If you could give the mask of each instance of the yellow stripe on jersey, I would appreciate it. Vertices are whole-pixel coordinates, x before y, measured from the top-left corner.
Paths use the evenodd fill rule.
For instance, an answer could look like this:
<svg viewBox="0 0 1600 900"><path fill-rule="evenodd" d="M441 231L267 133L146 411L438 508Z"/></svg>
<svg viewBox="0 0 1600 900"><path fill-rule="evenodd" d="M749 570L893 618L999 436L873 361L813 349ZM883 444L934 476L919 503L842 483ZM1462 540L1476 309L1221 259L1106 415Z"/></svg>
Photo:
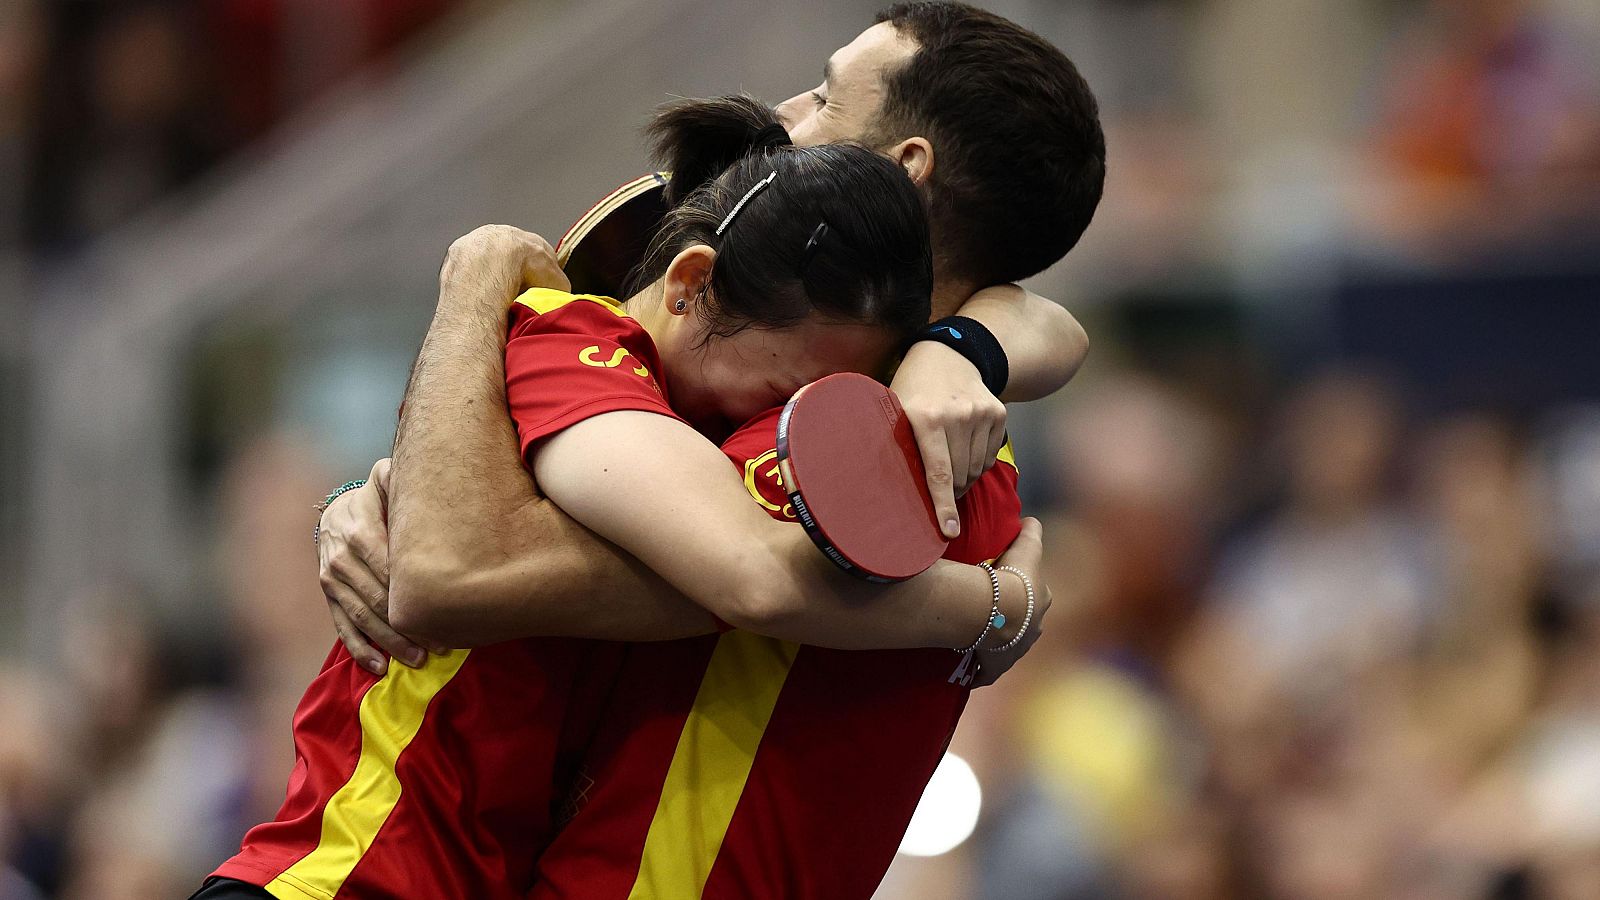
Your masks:
<svg viewBox="0 0 1600 900"><path fill-rule="evenodd" d="M532 288L517 297L515 302L528 307L540 314L547 314L572 302L582 300L597 303L622 318L629 318L629 315L618 301L608 297L586 294L573 294L558 290L542 288Z"/></svg>
<svg viewBox="0 0 1600 900"><path fill-rule="evenodd" d="M395 768L399 758L421 728L428 705L460 669L471 651L457 650L442 656L431 656L419 670L391 663L386 675L364 693L359 709L362 743L359 759L351 778L329 798L324 810L318 846L264 888L278 900L331 900L363 856L400 799L402 788Z"/></svg>
<svg viewBox="0 0 1600 900"><path fill-rule="evenodd" d="M628 900L684 900L701 896L745 786L761 741L800 645L735 630L720 636L677 745L646 840L637 877Z"/></svg>
<svg viewBox="0 0 1600 900"><path fill-rule="evenodd" d="M1017 470L1017 466L1012 445L1009 435L1005 443L997 454L997 461L1004 463Z"/></svg>

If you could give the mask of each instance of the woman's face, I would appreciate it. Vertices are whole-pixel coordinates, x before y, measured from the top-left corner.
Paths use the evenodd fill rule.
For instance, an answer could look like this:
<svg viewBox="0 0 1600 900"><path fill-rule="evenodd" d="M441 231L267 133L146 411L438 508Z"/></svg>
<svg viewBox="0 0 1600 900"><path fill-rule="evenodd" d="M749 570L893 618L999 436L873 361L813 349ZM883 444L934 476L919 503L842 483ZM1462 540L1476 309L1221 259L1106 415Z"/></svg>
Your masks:
<svg viewBox="0 0 1600 900"><path fill-rule="evenodd" d="M895 336L887 328L813 318L783 329L750 328L730 337L706 337L707 328L699 316L676 316L668 333L657 340L672 407L705 435L719 441L753 417L783 403L801 387L824 376L840 372L853 372L875 377L885 375L895 347Z"/></svg>

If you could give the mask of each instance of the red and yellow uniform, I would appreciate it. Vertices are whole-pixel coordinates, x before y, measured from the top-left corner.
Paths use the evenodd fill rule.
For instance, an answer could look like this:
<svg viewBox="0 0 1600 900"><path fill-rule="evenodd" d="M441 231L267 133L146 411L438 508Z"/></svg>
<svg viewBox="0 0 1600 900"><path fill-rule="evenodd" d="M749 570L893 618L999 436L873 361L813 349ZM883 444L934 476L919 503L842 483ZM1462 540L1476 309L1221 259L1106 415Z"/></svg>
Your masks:
<svg viewBox="0 0 1600 900"><path fill-rule="evenodd" d="M420 670L392 664L381 679L357 666L342 646L336 646L297 708L293 726L297 758L284 803L275 820L250 830L238 854L213 873L261 886L283 900L334 900L338 898L517 898L532 884L535 858L551 837L553 788L562 758L588 743L590 723L619 661L620 644L537 638L432 656ZM513 309L506 363L509 395L522 449L585 418L616 410L644 410L671 416L654 345L645 330L610 299L538 290L522 295Z"/></svg>
<svg viewBox="0 0 1600 900"><path fill-rule="evenodd" d="M877 887L963 711L970 689L957 671L961 657L947 649L854 652L823 650L736 631L699 639L628 646L620 676L574 789L575 814L542 857L532 899L581 898L588 900L687 900L691 898L869 898ZM1021 526L1016 471L1008 445L999 463L960 500L963 532L945 556L969 563L995 558L1014 540ZM778 476L774 447L778 409L747 424L724 445L756 500L776 518L794 520Z"/></svg>

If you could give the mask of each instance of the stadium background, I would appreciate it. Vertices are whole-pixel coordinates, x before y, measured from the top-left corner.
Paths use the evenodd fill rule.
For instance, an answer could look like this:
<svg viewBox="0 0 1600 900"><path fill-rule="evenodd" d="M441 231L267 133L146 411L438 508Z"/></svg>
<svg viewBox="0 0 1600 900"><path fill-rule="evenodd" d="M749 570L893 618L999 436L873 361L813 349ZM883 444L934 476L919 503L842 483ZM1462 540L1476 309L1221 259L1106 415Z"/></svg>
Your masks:
<svg viewBox="0 0 1600 900"><path fill-rule="evenodd" d="M1101 98L1111 161L1105 200L1081 247L1032 285L1082 317L1095 345L1086 371L1058 398L1012 411L1029 510L1045 518L1056 602L1045 644L998 688L978 693L954 745L983 787L977 830L951 853L897 859L881 898L1591 898L1600 896L1600 63L1600 6L1576 0L1016 0L989 5L1053 40L1077 62ZM637 127L663 98L745 89L774 102L815 83L822 59L871 21L872 2L723 0L201 0L0 2L0 704L0 899L181 897L280 797L289 760L288 712L332 640L309 544L313 500L387 452L404 374L429 316L443 247L476 224L506 221L554 236L606 190L643 170Z"/></svg>

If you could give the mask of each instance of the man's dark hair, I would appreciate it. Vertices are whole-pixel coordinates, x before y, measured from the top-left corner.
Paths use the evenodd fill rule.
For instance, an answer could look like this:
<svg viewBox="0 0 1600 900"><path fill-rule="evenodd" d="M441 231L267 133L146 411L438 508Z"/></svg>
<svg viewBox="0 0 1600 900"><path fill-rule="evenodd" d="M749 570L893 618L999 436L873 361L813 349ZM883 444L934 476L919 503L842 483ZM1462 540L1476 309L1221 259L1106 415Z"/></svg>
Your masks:
<svg viewBox="0 0 1600 900"><path fill-rule="evenodd" d="M813 315L887 328L905 342L928 320L932 282L930 227L923 197L896 163L865 147L846 143L794 148L770 108L745 96L681 102L662 109L648 127L657 160L674 172L665 196L670 207L634 279L639 286L660 278L678 251L699 242L715 248L707 302L696 307L710 321L708 335L727 336L749 327L787 328Z"/></svg>
<svg viewBox="0 0 1600 900"><path fill-rule="evenodd" d="M1035 34L993 13L955 2L913 2L894 5L876 17L919 45L914 55L897 70L885 74L885 102L868 144L882 148L918 134L933 142L935 155L930 185L935 246L940 271L985 285L1021 280L1050 266L1075 245L1091 220L1102 193L1105 171L1105 143L1095 98L1072 62L1058 49Z"/></svg>

